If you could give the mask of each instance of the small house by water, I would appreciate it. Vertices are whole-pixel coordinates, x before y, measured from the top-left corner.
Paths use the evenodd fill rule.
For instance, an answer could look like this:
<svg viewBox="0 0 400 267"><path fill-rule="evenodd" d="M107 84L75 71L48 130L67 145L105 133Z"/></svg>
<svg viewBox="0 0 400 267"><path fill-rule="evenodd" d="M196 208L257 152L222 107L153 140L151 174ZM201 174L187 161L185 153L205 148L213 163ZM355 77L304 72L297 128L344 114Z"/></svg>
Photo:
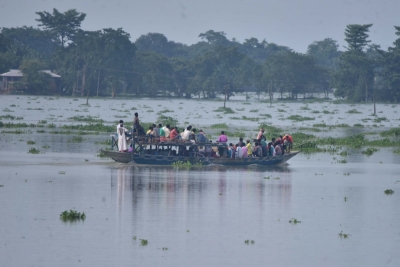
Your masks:
<svg viewBox="0 0 400 267"><path fill-rule="evenodd" d="M23 76L23 74L21 70L15 69L10 69L10 71L2 74L0 74L1 78L2 76L2 81L0 84L0 94L19 94L17 93L23 94L24 92L29 90L29 89L26 85L20 84L18 85L20 86L13 86L22 80ZM52 72L49 70L42 70L42 72L49 74L52 78L51 89L51 93L58 93L59 89L59 83L58 79L62 77Z"/></svg>

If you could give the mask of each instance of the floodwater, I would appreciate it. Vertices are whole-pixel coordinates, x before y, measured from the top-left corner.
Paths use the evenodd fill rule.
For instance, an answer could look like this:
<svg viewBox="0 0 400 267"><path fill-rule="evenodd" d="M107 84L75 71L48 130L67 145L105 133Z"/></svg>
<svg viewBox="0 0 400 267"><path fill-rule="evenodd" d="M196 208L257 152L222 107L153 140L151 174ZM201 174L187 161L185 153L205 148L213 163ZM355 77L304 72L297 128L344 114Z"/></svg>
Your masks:
<svg viewBox="0 0 400 267"><path fill-rule="evenodd" d="M347 163L337 163L341 156L324 153L300 154L290 160L287 165L275 167L232 167L212 166L193 168L155 167L116 163L96 156L98 147L104 147L95 143L108 138L101 135L87 135L82 143L69 142L73 135L56 135L31 129L30 133L18 134L0 133L0 266L229 266L400 266L399 246L400 242L400 155L393 152L393 148L382 148L371 156L361 155L360 150L348 149ZM81 107L78 101L66 98L48 100L43 97L0 96L0 116L8 114L24 117L19 122L34 122L45 120L58 126L72 122L68 118L77 115L100 116L111 124L115 124L119 102L126 102L123 110L132 108L129 100L90 100L91 107ZM215 119L212 111L221 106L221 102L173 100L146 100L146 105L154 109L151 116L137 108L143 121L154 121L159 110L176 108L176 114L187 114L203 107L210 112L197 119L194 113L183 118L182 125L186 120L201 125L208 115L211 119L203 124L225 123L255 131L258 122L230 120L229 116L258 116L249 110L258 108L260 113L268 113L269 108L262 110L264 103L255 102L250 106L240 99L227 103L234 110L236 105L246 110ZM324 121L328 124L343 123L365 123L365 130L398 127L397 106L378 104L378 116L388 118L376 127L360 120L370 116L370 106L323 103L308 103L309 110L301 110L305 103L284 103L287 110L306 112L301 116L312 116L311 111L329 109L322 106L333 106L339 110L337 114L321 116L307 125ZM278 103L272 103L275 108L267 122L294 128L303 126L304 122L292 122L288 120L277 120L282 112L277 111ZM60 212L71 209L86 213L85 221L65 222L59 219ZM30 147L37 147L43 152L36 155L27 153ZM362 114L346 114L350 109L357 109ZM385 189L392 189L395 194L385 195ZM134 111L130 111L126 120L130 121ZM36 145L28 145L27 140L35 141ZM147 245L141 245L141 240L148 240ZM325 132L333 136L341 133ZM294 218L301 222L290 223ZM29 111L24 105L32 105Z"/></svg>

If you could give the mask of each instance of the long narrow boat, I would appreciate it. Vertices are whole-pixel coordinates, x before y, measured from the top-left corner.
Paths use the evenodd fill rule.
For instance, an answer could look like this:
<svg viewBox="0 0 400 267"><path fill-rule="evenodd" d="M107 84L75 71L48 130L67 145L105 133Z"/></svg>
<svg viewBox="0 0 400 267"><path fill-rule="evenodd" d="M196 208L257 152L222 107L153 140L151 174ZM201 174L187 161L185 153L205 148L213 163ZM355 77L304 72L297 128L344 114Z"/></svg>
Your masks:
<svg viewBox="0 0 400 267"><path fill-rule="evenodd" d="M278 165L284 163L299 153L299 151L286 152L285 155L260 157L238 158L235 159L227 158L225 152L227 148L226 144L210 143L175 142L162 142L156 143L145 140L139 141L137 137L135 137L132 143L133 148L132 152L119 152L107 150L101 150L102 153L111 158L116 162L125 163L133 162L137 164L152 165L171 165L178 162L189 162L194 165L206 165L215 164L231 166L264 165ZM221 151L221 157L216 157L214 152ZM208 148L208 152L201 152L202 147Z"/></svg>

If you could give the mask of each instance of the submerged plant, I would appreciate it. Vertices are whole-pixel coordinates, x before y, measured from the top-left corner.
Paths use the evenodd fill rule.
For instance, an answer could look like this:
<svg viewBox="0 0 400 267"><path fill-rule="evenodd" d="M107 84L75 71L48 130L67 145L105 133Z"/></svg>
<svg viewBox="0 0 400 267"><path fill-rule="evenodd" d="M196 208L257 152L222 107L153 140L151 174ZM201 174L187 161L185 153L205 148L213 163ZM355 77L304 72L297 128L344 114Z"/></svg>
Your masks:
<svg viewBox="0 0 400 267"><path fill-rule="evenodd" d="M364 154L368 156L372 155L374 152L378 151L378 149L376 148L372 148L368 147L366 150L362 151L362 154Z"/></svg>
<svg viewBox="0 0 400 267"><path fill-rule="evenodd" d="M35 154L39 154L40 152L40 150L32 147L32 148L29 149L28 153Z"/></svg>
<svg viewBox="0 0 400 267"><path fill-rule="evenodd" d="M388 189L383 192L388 195L394 194L394 191L392 189Z"/></svg>
<svg viewBox="0 0 400 267"><path fill-rule="evenodd" d="M348 238L349 235L344 233L343 232L342 230L338 235L341 237L339 238Z"/></svg>
<svg viewBox="0 0 400 267"><path fill-rule="evenodd" d="M293 219L289 220L289 223L294 224L300 223L302 222L298 220L295 218L291 218Z"/></svg>
<svg viewBox="0 0 400 267"><path fill-rule="evenodd" d="M142 239L140 239L141 243L142 246L146 246L148 244L148 240Z"/></svg>
<svg viewBox="0 0 400 267"><path fill-rule="evenodd" d="M86 216L84 212L81 213L74 210L67 211L67 210L60 214L60 219L64 221L64 222L68 221L72 222L73 221L81 220L85 220Z"/></svg>
<svg viewBox="0 0 400 267"><path fill-rule="evenodd" d="M33 145L37 143L34 141L28 140L27 143L29 145Z"/></svg>
<svg viewBox="0 0 400 267"><path fill-rule="evenodd" d="M287 119L295 121L300 121L315 120L315 118L313 117L305 117L298 115L292 115L288 117L287 118Z"/></svg>

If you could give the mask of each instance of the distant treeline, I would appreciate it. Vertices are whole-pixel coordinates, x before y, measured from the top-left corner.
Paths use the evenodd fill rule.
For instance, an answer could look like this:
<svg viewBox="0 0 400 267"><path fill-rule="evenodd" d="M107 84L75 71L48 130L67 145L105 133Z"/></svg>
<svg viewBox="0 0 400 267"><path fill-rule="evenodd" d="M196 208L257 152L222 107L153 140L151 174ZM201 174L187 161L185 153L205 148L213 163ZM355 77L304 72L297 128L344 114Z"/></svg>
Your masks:
<svg viewBox="0 0 400 267"><path fill-rule="evenodd" d="M46 12L37 12L38 28L28 27L2 28L0 35L0 72L4 73L12 69L20 69L24 75L23 80L12 84L13 90L22 89L28 93L37 94L87 95L114 96L119 94L155 97L161 95L169 95L179 97L196 97L213 98L220 94L230 96L236 92L251 91L259 93L267 93L270 97L286 95L293 98L304 97L310 94L324 92L326 96L333 90L335 96L357 102L375 100L400 102L400 38L386 51L382 50L379 45L369 44L368 33L372 24L363 25L351 24L344 29L347 43L346 51L339 51L337 42L329 38L310 44L306 54L298 53L287 47L252 38L247 39L242 43L235 40L228 40L225 33L211 30L199 35L201 41L192 45L186 45L168 40L163 34L151 33L141 36L134 42L130 41L130 36L120 28L116 29L109 28L96 31L84 31L79 27L87 15L72 9L63 13L54 8L52 13ZM48 74L39 71L47 68L61 76L57 90L50 86ZM396 34L400 36L400 27L395 26Z"/></svg>

